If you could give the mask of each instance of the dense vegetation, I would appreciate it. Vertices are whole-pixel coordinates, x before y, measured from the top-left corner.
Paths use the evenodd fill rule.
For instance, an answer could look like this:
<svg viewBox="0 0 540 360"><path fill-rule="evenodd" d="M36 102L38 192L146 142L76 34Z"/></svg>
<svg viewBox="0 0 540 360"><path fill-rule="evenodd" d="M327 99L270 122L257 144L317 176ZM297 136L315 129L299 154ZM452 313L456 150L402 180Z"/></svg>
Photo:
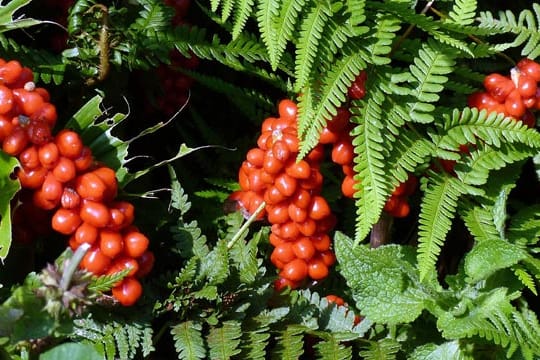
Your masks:
<svg viewBox="0 0 540 360"><path fill-rule="evenodd" d="M540 3L519 0L501 4L478 0L405 1L221 0L193 3L188 0L34 0L13 0L0 3L0 359L270 359L534 359L540 357L538 290L540 278L540 136L536 119L540 103Z"/></svg>

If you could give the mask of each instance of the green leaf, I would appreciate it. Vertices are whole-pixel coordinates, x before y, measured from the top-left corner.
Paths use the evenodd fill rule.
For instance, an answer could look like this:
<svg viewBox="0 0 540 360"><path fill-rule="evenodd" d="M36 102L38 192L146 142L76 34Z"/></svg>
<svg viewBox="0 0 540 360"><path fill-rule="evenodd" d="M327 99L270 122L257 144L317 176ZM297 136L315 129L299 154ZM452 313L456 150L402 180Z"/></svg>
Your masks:
<svg viewBox="0 0 540 360"><path fill-rule="evenodd" d="M18 180L12 179L11 175L14 171L18 163L17 159L8 155L0 150L0 262L3 262L8 255L12 240L11 225L11 207L10 203L13 198L20 188L20 184Z"/></svg>
<svg viewBox="0 0 540 360"><path fill-rule="evenodd" d="M300 31L296 49L295 72L296 81L294 87L298 93L301 89L306 85L313 70L312 65L317 54L319 42L323 34L324 27L326 22L331 15L331 10L325 1L316 1L308 14L304 16L300 27Z"/></svg>
<svg viewBox="0 0 540 360"><path fill-rule="evenodd" d="M171 330L175 344L175 348L178 354L178 358L181 359L193 360L206 358L206 352L203 339L201 333L202 326L200 322L186 321L173 326Z"/></svg>
<svg viewBox="0 0 540 360"><path fill-rule="evenodd" d="M13 17L17 11L23 7L31 2L31 0L11 0L5 5L0 5L0 33L6 31L15 29L28 27L44 23L41 21L29 18L19 17L15 20Z"/></svg>
<svg viewBox="0 0 540 360"><path fill-rule="evenodd" d="M434 269L436 261L447 234L451 227L453 217L454 217L459 197L466 192L466 188L455 178L449 175L437 174L430 172L429 179L429 183L425 191L423 200L421 206L419 225L418 265L420 273L420 279L424 280Z"/></svg>
<svg viewBox="0 0 540 360"><path fill-rule="evenodd" d="M80 360L103 360L103 357L92 345L84 343L76 343L68 342L54 347L51 349L46 351L39 356L39 360L71 360L75 359Z"/></svg>
<svg viewBox="0 0 540 360"><path fill-rule="evenodd" d="M460 349L460 343L457 341L452 341L450 342L446 342L442 344L428 344L420 346L414 350L414 351L408 359L411 360L439 360L443 359L462 360L466 359L464 352Z"/></svg>
<svg viewBox="0 0 540 360"><path fill-rule="evenodd" d="M207 339L210 350L209 354L211 359L220 359L224 360L229 359L240 352L242 350L237 346L239 346L242 333L239 322L229 321L225 321L221 327L211 329Z"/></svg>
<svg viewBox="0 0 540 360"><path fill-rule="evenodd" d="M504 240L495 239L478 242L471 251L465 256L465 272L468 277L467 282L474 283L485 279L498 270L510 267L516 264L527 257L527 253L519 247Z"/></svg>
<svg viewBox="0 0 540 360"><path fill-rule="evenodd" d="M362 314L372 321L376 322L394 324L412 322L417 318L425 307L425 301L429 298L415 285L418 281L418 276L415 270L414 257L414 249L409 247L394 245L387 245L374 249L361 245L355 245L350 238L338 232L335 236L335 248L337 258L340 264L340 270L351 290L357 306Z"/></svg>

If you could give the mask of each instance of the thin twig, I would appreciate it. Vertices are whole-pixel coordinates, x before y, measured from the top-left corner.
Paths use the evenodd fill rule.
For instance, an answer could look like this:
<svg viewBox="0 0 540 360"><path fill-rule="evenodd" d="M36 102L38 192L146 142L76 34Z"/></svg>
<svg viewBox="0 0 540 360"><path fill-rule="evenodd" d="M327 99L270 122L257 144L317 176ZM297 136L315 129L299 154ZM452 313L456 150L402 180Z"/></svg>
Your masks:
<svg viewBox="0 0 540 360"><path fill-rule="evenodd" d="M408 28L406 30L398 40L393 46L391 51L389 55L391 57L394 52L399 48L405 39L409 36L412 31L416 26L415 24L410 24ZM431 7L435 1L436 0L430 0L422 10L419 14L425 14Z"/></svg>
<svg viewBox="0 0 540 360"><path fill-rule="evenodd" d="M257 217L264 209L266 205L267 204L263 201L255 211L247 220L241 227L229 242L227 245L228 249L232 248L238 239L242 238L241 237L254 220L255 221Z"/></svg>

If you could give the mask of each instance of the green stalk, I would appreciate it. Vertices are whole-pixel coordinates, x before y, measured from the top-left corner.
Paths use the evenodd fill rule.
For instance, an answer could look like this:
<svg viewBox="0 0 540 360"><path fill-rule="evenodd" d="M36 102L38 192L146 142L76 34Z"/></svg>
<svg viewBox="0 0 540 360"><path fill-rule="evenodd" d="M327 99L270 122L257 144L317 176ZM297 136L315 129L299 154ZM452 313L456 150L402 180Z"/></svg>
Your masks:
<svg viewBox="0 0 540 360"><path fill-rule="evenodd" d="M251 224L264 209L267 203L263 202L262 202L252 215L251 215L238 231L229 242L227 246L228 249L232 248L236 242L243 234Z"/></svg>

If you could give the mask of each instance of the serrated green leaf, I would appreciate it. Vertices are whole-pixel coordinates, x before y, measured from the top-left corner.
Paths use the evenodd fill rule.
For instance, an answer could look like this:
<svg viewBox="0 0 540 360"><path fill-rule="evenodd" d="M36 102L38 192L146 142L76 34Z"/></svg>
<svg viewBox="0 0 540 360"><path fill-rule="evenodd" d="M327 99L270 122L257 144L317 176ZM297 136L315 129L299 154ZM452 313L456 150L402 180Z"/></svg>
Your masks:
<svg viewBox="0 0 540 360"><path fill-rule="evenodd" d="M240 343L240 339L242 334L241 330L240 323L232 321L225 321L221 327L215 327L211 329L207 339L210 350L209 353L211 359L218 359L225 360L229 359L242 351L238 347Z"/></svg>
<svg viewBox="0 0 540 360"><path fill-rule="evenodd" d="M175 348L178 354L178 359L194 360L206 358L206 352L203 339L201 334L202 326L200 322L186 321L176 325L171 328L171 332L175 344Z"/></svg>
<svg viewBox="0 0 540 360"><path fill-rule="evenodd" d="M461 360L465 360L466 356L460 347L460 343L457 341L450 342L446 342L442 344L428 344L417 347L408 359L412 360L440 360L444 359Z"/></svg>
<svg viewBox="0 0 540 360"><path fill-rule="evenodd" d="M507 268L516 264L527 257L527 253L519 247L504 240L497 239L493 239L480 242L465 256L465 272L468 277L467 281L470 283L475 283L488 277L495 272L501 269Z"/></svg>
<svg viewBox="0 0 540 360"><path fill-rule="evenodd" d="M412 322L417 318L425 307L425 301L429 297L414 285L419 278L414 268L414 248L394 245L386 245L375 249L371 249L363 245L354 245L351 239L338 232L335 236L335 248L337 258L341 266L341 272L350 287L357 306L363 315L375 322L394 324Z"/></svg>
<svg viewBox="0 0 540 360"><path fill-rule="evenodd" d="M11 201L21 187L19 181L11 177L18 163L16 158L8 155L0 150L0 262L4 261L8 254L10 249L12 239L11 224Z"/></svg>

